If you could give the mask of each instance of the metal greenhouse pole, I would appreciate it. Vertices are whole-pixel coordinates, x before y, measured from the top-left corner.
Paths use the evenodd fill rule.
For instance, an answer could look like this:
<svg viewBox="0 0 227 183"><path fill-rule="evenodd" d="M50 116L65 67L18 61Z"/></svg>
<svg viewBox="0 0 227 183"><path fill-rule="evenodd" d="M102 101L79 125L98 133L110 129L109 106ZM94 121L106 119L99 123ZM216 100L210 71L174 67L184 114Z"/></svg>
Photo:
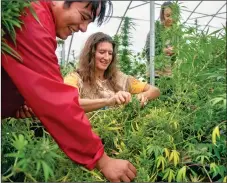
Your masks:
<svg viewBox="0 0 227 183"><path fill-rule="evenodd" d="M150 49L149 47L150 51L150 84L155 85L155 81L154 64L155 48L155 1L150 1Z"/></svg>
<svg viewBox="0 0 227 183"><path fill-rule="evenodd" d="M61 55L62 63L65 64L65 42L64 40L62 46Z"/></svg>
<svg viewBox="0 0 227 183"><path fill-rule="evenodd" d="M69 61L69 57L71 49L72 41L73 41L74 33L73 33L71 37L69 48L67 58L67 64Z"/></svg>

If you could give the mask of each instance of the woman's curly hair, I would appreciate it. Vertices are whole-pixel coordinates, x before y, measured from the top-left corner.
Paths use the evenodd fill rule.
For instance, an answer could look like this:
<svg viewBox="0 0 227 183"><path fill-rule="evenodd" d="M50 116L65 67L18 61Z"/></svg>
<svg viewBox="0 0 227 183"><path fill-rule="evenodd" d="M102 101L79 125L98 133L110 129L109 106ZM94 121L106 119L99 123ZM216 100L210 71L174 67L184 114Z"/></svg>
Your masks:
<svg viewBox="0 0 227 183"><path fill-rule="evenodd" d="M116 45L113 39L108 35L101 32L97 32L97 33L92 34L87 40L81 52L79 60L79 66L77 70L83 81L83 83L89 85L90 88L96 88L95 73L95 55L97 47L99 43L106 42L111 43L113 47L112 60L110 64L104 73L104 78L108 80L116 93L117 90L116 85L116 75L118 70L117 67L117 50Z"/></svg>

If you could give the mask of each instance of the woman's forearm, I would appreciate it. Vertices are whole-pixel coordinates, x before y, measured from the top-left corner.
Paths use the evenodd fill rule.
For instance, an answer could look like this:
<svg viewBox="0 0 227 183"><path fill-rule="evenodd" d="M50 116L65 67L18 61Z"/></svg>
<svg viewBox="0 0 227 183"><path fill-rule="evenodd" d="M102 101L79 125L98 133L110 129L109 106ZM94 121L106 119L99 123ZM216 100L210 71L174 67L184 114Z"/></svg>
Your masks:
<svg viewBox="0 0 227 183"><path fill-rule="evenodd" d="M148 85L148 87L146 86L147 87L145 91L143 93L145 97L149 100L154 99L160 96L160 90L156 87Z"/></svg>
<svg viewBox="0 0 227 183"><path fill-rule="evenodd" d="M80 106L86 111L84 112L89 112L94 111L109 105L108 103L108 99L107 98L95 99L81 99L80 97L79 102Z"/></svg>

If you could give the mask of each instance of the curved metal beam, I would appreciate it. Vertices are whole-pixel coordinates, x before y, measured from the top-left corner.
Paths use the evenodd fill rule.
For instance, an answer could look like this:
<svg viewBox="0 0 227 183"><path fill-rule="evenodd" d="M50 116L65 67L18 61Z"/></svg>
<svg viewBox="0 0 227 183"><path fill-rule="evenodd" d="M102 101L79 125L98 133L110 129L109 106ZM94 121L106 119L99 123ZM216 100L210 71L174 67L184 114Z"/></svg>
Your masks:
<svg viewBox="0 0 227 183"><path fill-rule="evenodd" d="M221 10L227 3L225 3L216 13L213 17L212 15L212 17L205 27L204 26L203 32L205 29L213 19L217 13L219 13Z"/></svg>
<svg viewBox="0 0 227 183"><path fill-rule="evenodd" d="M207 25L208 27L220 29L220 27L210 26L212 25ZM184 23L190 25L195 25L195 23ZM205 25L201 25L197 24L197 26L207 26Z"/></svg>
<svg viewBox="0 0 227 183"><path fill-rule="evenodd" d="M194 12L194 13L202 15L211 16L208 14L198 12ZM181 10L183 11L190 12L191 14L192 11L185 9L182 8ZM157 3L154 4L162 6L160 5L162 4ZM223 17L220 17L216 16L214 17L221 18L223 19Z"/></svg>
<svg viewBox="0 0 227 183"><path fill-rule="evenodd" d="M134 6L128 9L132 9L146 4L151 3L149 2L145 2L145 3L135 6Z"/></svg>
<svg viewBox="0 0 227 183"><path fill-rule="evenodd" d="M188 20L192 20L206 17L210 16L214 16L216 14L212 14L210 15L206 15L198 17L191 18ZM226 18L222 17L215 16L217 17L215 18L218 18L226 20ZM220 12L222 13L218 13L218 15L222 14L226 14L227 12Z"/></svg>
<svg viewBox="0 0 227 183"><path fill-rule="evenodd" d="M143 21L150 22L150 20L143 19L135 18L130 17L130 19L137 21ZM121 16L105 16L108 17L113 18L117 18L120 19L124 17Z"/></svg>
<svg viewBox="0 0 227 183"><path fill-rule="evenodd" d="M188 21L191 16L200 5L203 1L199 1L201 2L197 4L197 5L194 9L190 14L186 20L183 24L184 24Z"/></svg>
<svg viewBox="0 0 227 183"><path fill-rule="evenodd" d="M127 11L125 11L120 23L116 32L116 34L117 34L120 28L124 18L132 2L132 0L129 2L127 9L125 10Z"/></svg>

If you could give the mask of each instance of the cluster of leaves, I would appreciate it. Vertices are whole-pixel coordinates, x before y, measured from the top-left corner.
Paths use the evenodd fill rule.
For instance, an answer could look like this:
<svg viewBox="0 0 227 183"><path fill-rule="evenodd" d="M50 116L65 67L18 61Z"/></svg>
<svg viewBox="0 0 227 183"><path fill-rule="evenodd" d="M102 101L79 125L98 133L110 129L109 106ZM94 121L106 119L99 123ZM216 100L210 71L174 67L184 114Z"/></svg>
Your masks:
<svg viewBox="0 0 227 183"><path fill-rule="evenodd" d="M61 73L64 78L68 73L73 73L71 72L75 71L76 68L78 63L68 62L69 63L65 63L61 65L60 66Z"/></svg>
<svg viewBox="0 0 227 183"><path fill-rule="evenodd" d="M123 24L121 29L120 34L114 35L114 37L113 38L116 43L118 47L118 53L119 67L121 71L129 75L131 75L136 77L139 79L144 80L146 77L146 65L143 61L144 59L144 55L141 53L134 53L130 48L130 47L132 44L131 37L132 39L132 29L135 29L136 24L128 17L125 17L123 21Z"/></svg>
<svg viewBox="0 0 227 183"><path fill-rule="evenodd" d="M38 22L38 18L31 5L31 0L17 1L19 0L10 0L6 1L2 1L1 4L1 18L2 22L1 33L1 46L2 48L1 53L4 54L6 53L11 55L17 59L17 60L22 61L22 59L18 53L12 48L8 45L6 43L6 36L13 41L13 42L16 46L16 32L15 30L19 28L20 30L23 23L19 18L23 12L24 14L25 12L25 8L28 8L34 17Z"/></svg>

